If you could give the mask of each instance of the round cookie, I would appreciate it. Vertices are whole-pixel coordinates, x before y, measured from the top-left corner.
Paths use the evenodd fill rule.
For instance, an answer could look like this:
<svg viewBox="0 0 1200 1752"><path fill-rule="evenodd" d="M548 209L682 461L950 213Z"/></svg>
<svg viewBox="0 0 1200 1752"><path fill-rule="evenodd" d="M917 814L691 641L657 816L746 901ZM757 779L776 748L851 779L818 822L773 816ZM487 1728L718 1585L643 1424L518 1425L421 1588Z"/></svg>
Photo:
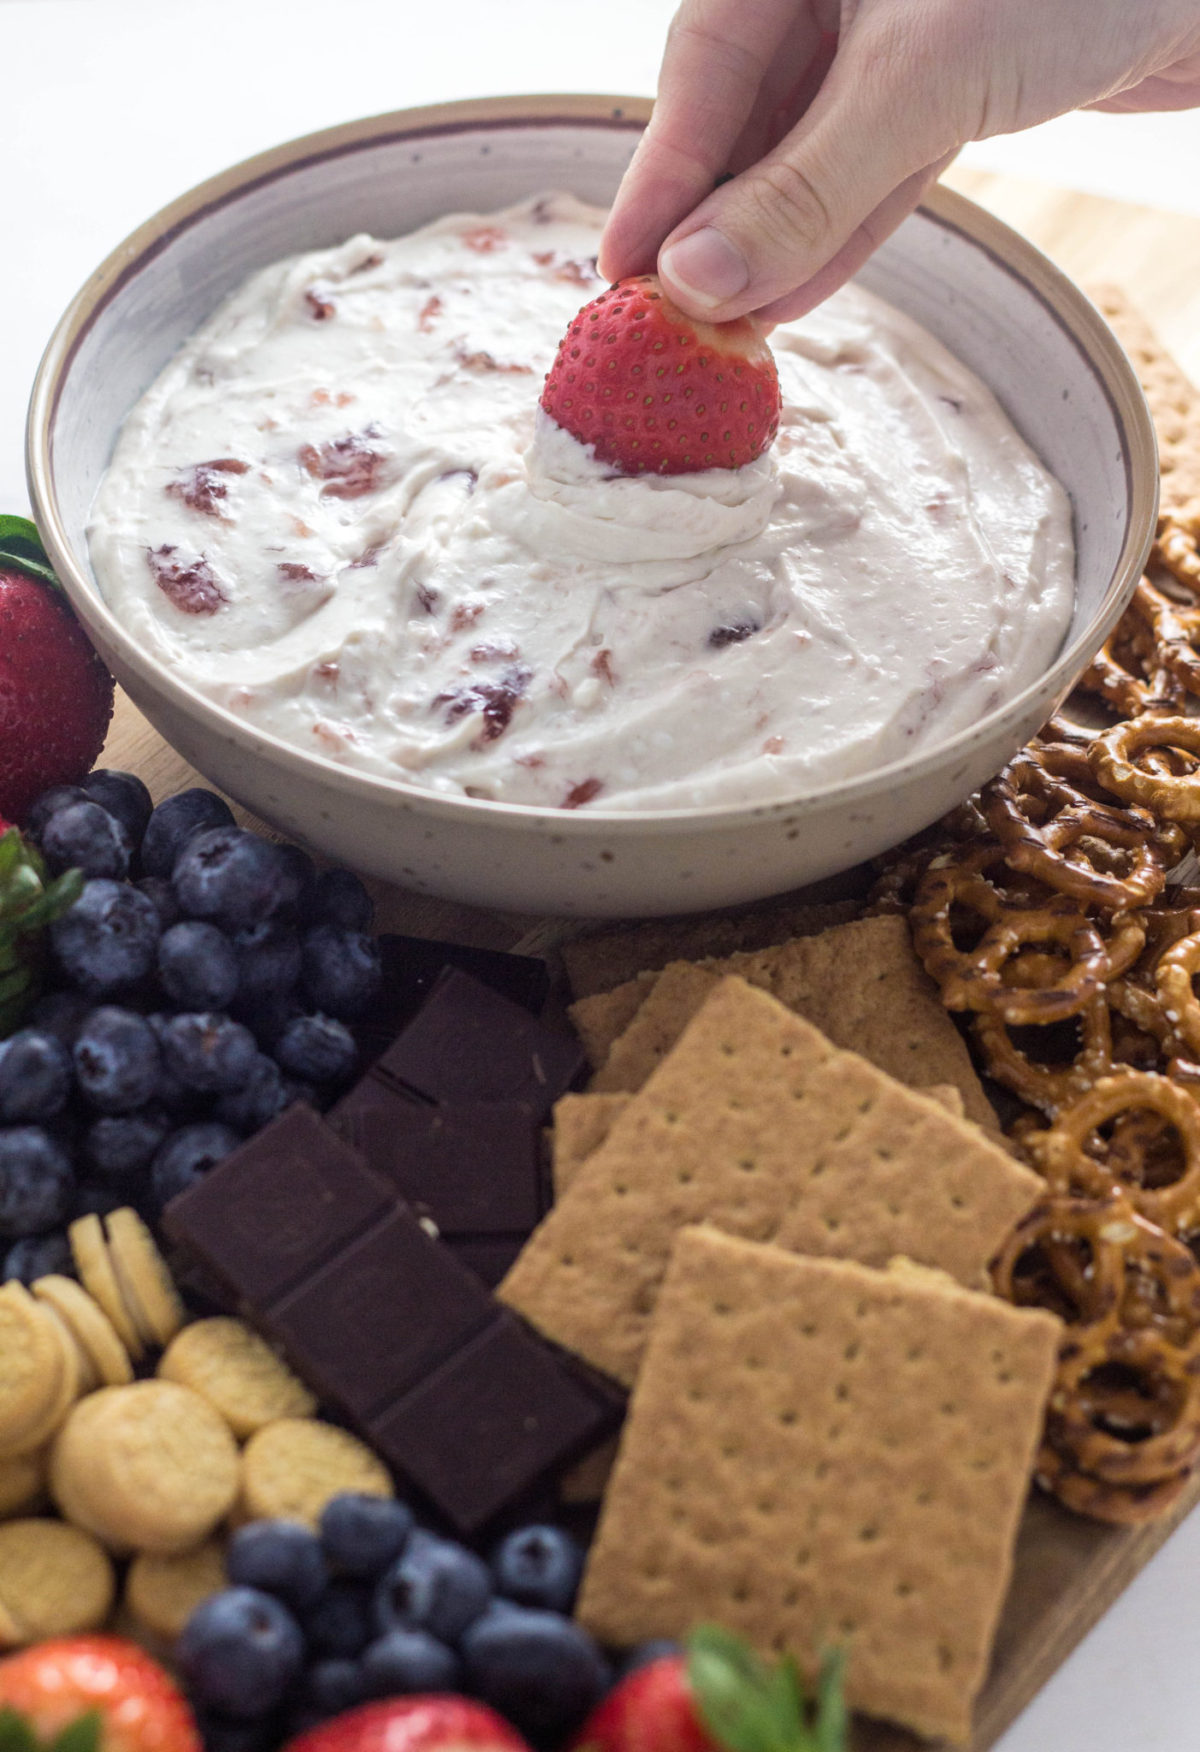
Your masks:
<svg viewBox="0 0 1200 1752"><path fill-rule="evenodd" d="M101 1627L109 1615L115 1591L113 1564L99 1543L91 1535L57 1520L30 1518L0 1523L0 1605L9 1624L0 1627L0 1637L8 1627L16 1630L14 1644L35 1642Z"/></svg>
<svg viewBox="0 0 1200 1752"><path fill-rule="evenodd" d="M0 1521L28 1512L38 1504L44 1494L46 1478L46 1455L44 1449L0 1460Z"/></svg>
<svg viewBox="0 0 1200 1752"><path fill-rule="evenodd" d="M239 1439L249 1437L266 1424L282 1418L307 1418L316 1411L316 1398L252 1329L240 1320L222 1316L195 1321L175 1336L159 1363L158 1375L186 1386L201 1394L219 1411Z"/></svg>
<svg viewBox="0 0 1200 1752"><path fill-rule="evenodd" d="M240 1519L279 1518L298 1520L314 1528L326 1503L340 1492L356 1492L387 1497L394 1495L390 1474L379 1459L361 1441L337 1426L311 1419L284 1418L262 1427L248 1442L242 1454L242 1489L238 1507Z"/></svg>
<svg viewBox="0 0 1200 1752"><path fill-rule="evenodd" d="M43 1421L59 1390L63 1368L62 1351L57 1334L25 1287L14 1279L0 1287L0 1458L25 1451L38 1444L29 1440L30 1433Z"/></svg>
<svg viewBox="0 0 1200 1752"><path fill-rule="evenodd" d="M224 1545L216 1540L210 1540L193 1550L174 1556L159 1556L143 1553L136 1556L130 1566L126 1580L125 1603L139 1629L166 1642L174 1642L194 1609L205 1599L227 1586Z"/></svg>
<svg viewBox="0 0 1200 1752"><path fill-rule="evenodd" d="M93 1297L74 1280L62 1275L52 1274L35 1281L32 1287L34 1296L50 1306L71 1331L80 1347L88 1356L100 1382L105 1385L121 1385L133 1380L132 1364L128 1353L112 1323Z"/></svg>
<svg viewBox="0 0 1200 1752"><path fill-rule="evenodd" d="M22 1445L21 1452L30 1451L47 1443L60 1427L68 1412L84 1390L87 1364L70 1331L50 1308L34 1300L34 1306L52 1334L60 1359L55 1396L47 1405L41 1419L33 1426Z"/></svg>
<svg viewBox="0 0 1200 1752"><path fill-rule="evenodd" d="M140 1359L144 1351L144 1345L133 1318L125 1303L111 1258L99 1216L91 1212L69 1225L68 1236L77 1270L84 1286L106 1315L133 1359Z"/></svg>
<svg viewBox="0 0 1200 1752"><path fill-rule="evenodd" d="M145 1342L159 1346L166 1346L184 1324L186 1313L168 1269L147 1227L131 1207L122 1207L107 1214L106 1223L109 1255L126 1304Z"/></svg>
<svg viewBox="0 0 1200 1752"><path fill-rule="evenodd" d="M115 1551L142 1550L169 1555L189 1549L207 1537L232 1506L238 1490L239 1466L237 1447L226 1424L204 1398L169 1381L147 1380L99 1390L79 1403L68 1417L52 1449L50 1468L51 1492L65 1518L90 1531Z"/></svg>

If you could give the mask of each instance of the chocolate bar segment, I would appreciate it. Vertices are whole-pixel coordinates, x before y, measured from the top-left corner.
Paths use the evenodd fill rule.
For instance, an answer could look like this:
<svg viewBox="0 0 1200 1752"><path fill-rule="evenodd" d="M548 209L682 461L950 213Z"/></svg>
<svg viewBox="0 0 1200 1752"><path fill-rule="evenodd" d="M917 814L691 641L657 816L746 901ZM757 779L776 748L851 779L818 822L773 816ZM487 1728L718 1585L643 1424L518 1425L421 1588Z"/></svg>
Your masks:
<svg viewBox="0 0 1200 1752"><path fill-rule="evenodd" d="M452 968L439 979L422 1008L373 1068L373 1074L391 1081L431 1102L449 1105L466 1102L516 1102L528 1105L539 1122L545 1122L553 1105L585 1070L586 1061L582 1046L574 1036L541 1023L522 1008L466 974Z"/></svg>
<svg viewBox="0 0 1200 1752"><path fill-rule="evenodd" d="M370 1016L354 1027L365 1058L377 1058L419 1009L438 979L448 967L457 967L536 1016L545 1005L551 985L546 963L539 958L386 932L378 940L383 970L383 989L378 999L372 1004Z"/></svg>
<svg viewBox="0 0 1200 1752"><path fill-rule="evenodd" d="M610 1432L624 1409L621 1391L575 1365L497 1303L449 1249L433 1239L393 1188L308 1108L299 1104L255 1136L169 1205L162 1220L171 1239L225 1288L233 1305L284 1351L295 1370L462 1533L473 1534Z"/></svg>

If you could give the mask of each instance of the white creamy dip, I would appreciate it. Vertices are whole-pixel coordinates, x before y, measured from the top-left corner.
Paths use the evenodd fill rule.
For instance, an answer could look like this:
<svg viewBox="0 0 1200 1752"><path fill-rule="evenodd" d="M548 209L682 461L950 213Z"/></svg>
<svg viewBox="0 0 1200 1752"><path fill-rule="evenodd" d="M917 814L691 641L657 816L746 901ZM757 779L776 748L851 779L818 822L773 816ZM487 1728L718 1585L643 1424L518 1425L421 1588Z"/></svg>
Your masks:
<svg viewBox="0 0 1200 1752"><path fill-rule="evenodd" d="M867 771L969 725L1042 672L1068 628L1074 589L1069 501L981 383L915 322L855 287L772 335L785 405L774 448L745 470L619 479L537 409L542 382L570 317L601 288L594 259L604 214L556 194L486 217L455 215L391 243L363 237L255 273L182 348L128 417L92 511L91 552L103 594L137 642L188 682L265 731L341 762L443 792L555 807L664 808L772 798Z"/></svg>

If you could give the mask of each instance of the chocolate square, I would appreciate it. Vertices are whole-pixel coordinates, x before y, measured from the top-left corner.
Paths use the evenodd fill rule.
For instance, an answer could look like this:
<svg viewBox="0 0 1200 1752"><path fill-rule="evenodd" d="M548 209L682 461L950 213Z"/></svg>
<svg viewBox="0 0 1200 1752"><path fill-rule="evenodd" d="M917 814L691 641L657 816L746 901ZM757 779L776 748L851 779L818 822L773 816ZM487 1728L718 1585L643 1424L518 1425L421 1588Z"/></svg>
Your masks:
<svg viewBox="0 0 1200 1752"><path fill-rule="evenodd" d="M506 1233L528 1235L547 1210L541 1159L540 1127L531 1109L521 1104L471 1102L436 1108L408 1099L393 1085L369 1074L327 1116L326 1124L362 1153L372 1169L386 1176L416 1215L430 1217L442 1235Z"/></svg>
<svg viewBox="0 0 1200 1752"><path fill-rule="evenodd" d="M387 1181L372 1173L359 1153L331 1132L311 1107L299 1101L212 1169L197 1186L175 1197L164 1210L162 1220L166 1234L217 1278L235 1298L263 1308L305 1279L393 1208L396 1196Z"/></svg>
<svg viewBox="0 0 1200 1752"><path fill-rule="evenodd" d="M546 1475L600 1441L616 1425L624 1398L618 1391L581 1374L512 1315L503 1314L472 1342L400 1402L371 1422L372 1440L383 1457L415 1485L462 1531L474 1534Z"/></svg>
<svg viewBox="0 0 1200 1752"><path fill-rule="evenodd" d="M425 1232L414 1215L399 1207L367 1233L356 1239L291 1295L271 1308L264 1323L298 1370L321 1397L360 1421L408 1392L497 1318L496 1305L466 1268Z"/></svg>
<svg viewBox="0 0 1200 1752"><path fill-rule="evenodd" d="M375 1066L375 1074L385 1076L435 1103L517 1102L529 1105L540 1122L586 1067L585 1054L576 1036L544 1025L519 1006L459 970L450 970L440 978L423 1007Z"/></svg>
<svg viewBox="0 0 1200 1752"><path fill-rule="evenodd" d="M383 989L367 1017L354 1027L365 1057L376 1058L416 1013L441 974L449 967L457 967L537 1016L547 1001L550 985L548 966L540 958L385 932L378 940L383 967Z"/></svg>

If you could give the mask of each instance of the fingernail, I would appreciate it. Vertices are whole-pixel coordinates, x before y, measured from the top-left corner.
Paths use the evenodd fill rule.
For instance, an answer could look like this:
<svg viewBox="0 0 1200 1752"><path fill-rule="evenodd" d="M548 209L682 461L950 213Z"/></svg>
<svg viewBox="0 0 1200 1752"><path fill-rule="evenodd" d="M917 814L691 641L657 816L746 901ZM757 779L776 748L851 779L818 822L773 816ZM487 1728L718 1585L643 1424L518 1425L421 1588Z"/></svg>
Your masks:
<svg viewBox="0 0 1200 1752"><path fill-rule="evenodd" d="M750 279L749 268L740 251L721 233L713 227L704 227L663 250L659 271L701 306L712 308L734 297L744 290Z"/></svg>

